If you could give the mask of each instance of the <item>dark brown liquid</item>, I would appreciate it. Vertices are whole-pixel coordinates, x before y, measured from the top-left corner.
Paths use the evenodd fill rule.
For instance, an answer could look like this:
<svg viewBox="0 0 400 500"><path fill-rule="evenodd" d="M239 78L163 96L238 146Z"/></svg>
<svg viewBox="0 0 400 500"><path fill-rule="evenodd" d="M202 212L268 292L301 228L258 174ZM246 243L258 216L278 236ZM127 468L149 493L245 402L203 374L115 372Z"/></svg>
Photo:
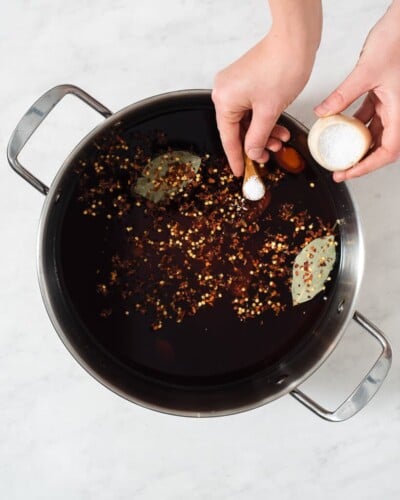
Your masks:
<svg viewBox="0 0 400 500"><path fill-rule="evenodd" d="M72 302L84 324L99 344L115 359L129 369L137 370L152 377L179 384L212 384L216 382L229 382L273 366L291 353L299 343L306 341L329 302L330 291L334 285L337 269L336 265L326 290L309 302L293 307L287 284L280 284L283 299L287 305L286 310L277 316L270 310L258 318L240 321L232 309L230 298L226 295L212 307L205 307L192 317L188 316L179 324L171 320L166 322L160 331L152 331L153 316L139 313L125 315L126 304L117 299L114 303L97 292L99 270L106 275L111 269L111 257L116 254L129 256L132 250L120 228L129 220L135 222L135 226L143 229L153 222L143 214L143 207L135 207L121 220L108 221L103 217L83 217L81 204L77 198L81 194L78 182L62 227L62 275ZM276 215L282 203L292 203L297 213L306 209L313 219L320 218L327 224L333 225L336 219L334 206L323 183L311 169L307 168L298 176L288 174L272 192L272 200L267 210L271 217L267 222L261 215L259 224L267 224L275 233L287 231L287 227ZM138 130L145 133L156 130L167 130L168 145L177 149L194 149L201 155L207 153L221 157L222 153L214 133L200 135L193 128L193 123L207 131L213 118L209 109L194 111L170 113L150 119L143 125L121 132L129 143L135 140L133 133ZM112 314L102 318L101 311L108 307L112 309ZM168 208L171 219L177 216L172 205ZM259 246L261 235L254 235L254 246ZM310 188L310 183L314 183L316 188ZM203 139L196 141L197 135Z"/></svg>

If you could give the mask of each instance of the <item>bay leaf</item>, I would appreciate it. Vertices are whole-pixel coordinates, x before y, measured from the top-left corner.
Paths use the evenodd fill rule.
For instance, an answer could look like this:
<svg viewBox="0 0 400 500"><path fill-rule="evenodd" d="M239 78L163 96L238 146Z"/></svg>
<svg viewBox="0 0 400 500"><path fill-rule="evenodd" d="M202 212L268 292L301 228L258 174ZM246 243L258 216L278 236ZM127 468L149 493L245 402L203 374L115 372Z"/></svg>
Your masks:
<svg viewBox="0 0 400 500"><path fill-rule="evenodd" d="M301 303L309 301L322 291L336 260L336 245L334 235L327 236L315 239L306 245L296 257L293 266L291 291L292 295L293 305L297 305Z"/></svg>
<svg viewBox="0 0 400 500"><path fill-rule="evenodd" d="M141 175L133 188L133 192L142 196L155 203L161 202L167 199L171 199L178 193L180 189L184 189L198 171L201 164L201 158L187 151L176 150L158 156L153 159L145 166Z"/></svg>

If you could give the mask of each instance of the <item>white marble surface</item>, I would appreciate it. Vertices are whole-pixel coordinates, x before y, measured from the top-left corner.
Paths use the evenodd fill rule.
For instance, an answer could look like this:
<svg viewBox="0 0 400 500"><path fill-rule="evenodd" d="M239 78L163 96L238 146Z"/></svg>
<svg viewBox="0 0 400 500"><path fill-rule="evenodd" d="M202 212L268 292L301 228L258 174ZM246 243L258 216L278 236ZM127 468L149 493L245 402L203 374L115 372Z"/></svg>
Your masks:
<svg viewBox="0 0 400 500"><path fill-rule="evenodd" d="M119 398L90 378L67 353L54 331L44 309L37 284L35 256L37 229L43 198L9 169L5 153L9 136L21 115L39 95L57 83L73 83L82 87L113 110L150 95L173 89L211 87L214 73L250 47L268 29L269 17L264 0L146 0L92 0L63 2L59 0L0 0L0 110L0 149L2 157L0 175L0 277L0 497L4 499L169 499L317 499L400 499L400 336L400 288L399 163L351 183L363 221L367 256L364 280L357 307L386 332L394 347L394 363L384 387L361 414L344 424L329 424L312 415L289 396L251 412L212 420L183 419L150 412ZM324 37L312 78L305 90L289 111L310 126L313 118L312 107L350 71L369 28L386 8L388 1L364 0L351 1L325 2ZM49 183L66 154L100 118L69 97L37 134L22 159L29 168ZM353 327L327 364L303 387L324 404L336 405L360 378L377 354L375 343Z"/></svg>

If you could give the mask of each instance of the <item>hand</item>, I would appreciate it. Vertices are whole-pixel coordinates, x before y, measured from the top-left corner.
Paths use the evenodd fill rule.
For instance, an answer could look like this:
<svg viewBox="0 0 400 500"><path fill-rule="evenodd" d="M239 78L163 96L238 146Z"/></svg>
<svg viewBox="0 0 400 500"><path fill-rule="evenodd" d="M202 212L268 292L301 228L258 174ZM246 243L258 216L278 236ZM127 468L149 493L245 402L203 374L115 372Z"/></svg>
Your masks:
<svg viewBox="0 0 400 500"><path fill-rule="evenodd" d="M364 175L398 159L400 154L400 33L398 28L400 21L400 2L395 1L388 11L374 27L368 35L356 67L338 88L314 109L318 116L328 116L342 111L363 94L367 94L361 106L354 115L369 126L373 139L373 145L366 157L353 167L343 172L334 172L333 179L338 182Z"/></svg>
<svg viewBox="0 0 400 500"><path fill-rule="evenodd" d="M222 143L230 165L234 174L239 176L243 173L242 126L245 130L248 121L250 121L244 140L245 153L256 162L267 162L268 156L265 147L275 152L281 148L281 141L289 140L289 130L275 124L280 114L294 99L302 89L309 78L314 58L313 54L298 54L296 50L278 37L271 33L241 58L217 75L212 96L216 109L216 117Z"/></svg>
<svg viewBox="0 0 400 500"><path fill-rule="evenodd" d="M216 109L216 117L222 143L232 170L235 175L240 176L243 172L243 135L246 154L256 162L266 162L269 156L266 150L277 151L281 148L281 142L289 139L289 131L275 123L283 110L291 103L304 87L310 75L320 39L321 29L321 17L320 2L315 0L305 0L301 2L290 0L269 0L274 21L271 29L267 36L242 57L217 75L212 96Z"/></svg>

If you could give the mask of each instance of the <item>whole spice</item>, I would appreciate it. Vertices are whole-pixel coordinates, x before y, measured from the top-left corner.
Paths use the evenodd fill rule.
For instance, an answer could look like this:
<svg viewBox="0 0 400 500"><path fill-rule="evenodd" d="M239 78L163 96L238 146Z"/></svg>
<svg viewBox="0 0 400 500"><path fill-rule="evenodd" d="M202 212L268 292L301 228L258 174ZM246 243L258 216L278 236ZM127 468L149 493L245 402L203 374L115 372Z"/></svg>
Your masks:
<svg viewBox="0 0 400 500"><path fill-rule="evenodd" d="M336 244L333 234L315 239L306 245L296 257L293 267L292 292L293 304L296 305L310 300L323 290L331 272L336 259Z"/></svg>
<svg viewBox="0 0 400 500"><path fill-rule="evenodd" d="M200 166L201 162L201 158L186 151L170 151L172 152L160 155L150 161L143 171L142 176L137 179L136 183L133 187L134 192L156 203L165 200L165 198L172 198L178 193L183 191L188 183L192 181Z"/></svg>
<svg viewBox="0 0 400 500"><path fill-rule="evenodd" d="M282 146L281 150L275 153L274 154L274 158L278 165L286 171L290 173L298 174L304 170L305 166L304 160L301 156L293 147L287 146Z"/></svg>

